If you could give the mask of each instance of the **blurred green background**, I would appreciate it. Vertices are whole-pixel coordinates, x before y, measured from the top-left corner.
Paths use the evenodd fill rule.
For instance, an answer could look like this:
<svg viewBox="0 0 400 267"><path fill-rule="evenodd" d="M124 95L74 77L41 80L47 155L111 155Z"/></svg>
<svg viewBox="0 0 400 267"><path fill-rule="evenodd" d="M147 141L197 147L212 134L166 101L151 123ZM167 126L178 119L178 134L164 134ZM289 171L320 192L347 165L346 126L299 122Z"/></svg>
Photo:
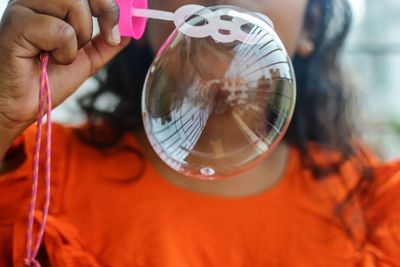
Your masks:
<svg viewBox="0 0 400 267"><path fill-rule="evenodd" d="M374 151L386 159L400 158L400 37L400 0L352 0L355 22L346 49L343 60L344 67L348 72L348 77L355 86L359 99L358 109L360 110L359 125L365 139Z"/></svg>

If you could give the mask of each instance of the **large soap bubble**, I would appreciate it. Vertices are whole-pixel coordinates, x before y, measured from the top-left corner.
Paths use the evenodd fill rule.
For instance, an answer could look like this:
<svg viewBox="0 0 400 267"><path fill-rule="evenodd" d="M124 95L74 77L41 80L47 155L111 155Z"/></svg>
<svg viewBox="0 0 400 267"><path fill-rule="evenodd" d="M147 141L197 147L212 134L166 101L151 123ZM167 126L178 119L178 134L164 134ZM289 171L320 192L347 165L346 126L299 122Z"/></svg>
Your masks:
<svg viewBox="0 0 400 267"><path fill-rule="evenodd" d="M267 17L240 8L229 6L217 6L199 10L194 15L188 16L171 35L161 48L150 68L145 84L142 101L142 108L145 129L151 144L156 152L164 162L177 171L186 175L203 179L217 179L236 175L250 168L266 157L281 140L288 126L294 110L296 86L290 58Z"/></svg>

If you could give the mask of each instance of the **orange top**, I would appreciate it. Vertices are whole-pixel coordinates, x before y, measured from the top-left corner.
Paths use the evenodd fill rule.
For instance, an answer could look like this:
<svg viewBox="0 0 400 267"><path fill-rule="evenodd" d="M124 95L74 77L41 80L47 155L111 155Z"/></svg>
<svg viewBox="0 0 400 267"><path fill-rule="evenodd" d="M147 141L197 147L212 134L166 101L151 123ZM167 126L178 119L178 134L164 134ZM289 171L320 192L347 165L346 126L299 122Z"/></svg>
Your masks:
<svg viewBox="0 0 400 267"><path fill-rule="evenodd" d="M356 176L349 162L343 167L344 179L334 175L318 182L300 163L300 156L297 150L291 149L288 165L283 178L275 187L258 195L234 198L228 198L206 195L183 190L167 182L150 164L131 152L111 150L101 152L80 142L71 129L54 125L52 193L50 212L43 243L51 266L147 266L178 267L231 266L280 266L301 267L320 266L325 267L366 266L400 266L400 222L399 218L400 202L400 162L376 167L374 184L368 199L356 198L343 208L340 216L335 208L354 185ZM27 159L18 169L0 177L0 266L22 266L24 256L28 206L31 187L31 173L34 129L30 128L24 134ZM126 135L120 143L128 147L138 147L132 135ZM38 202L43 203L43 183L41 181ZM39 211L36 217L37 222L42 218ZM140 175L141 179L131 179Z"/></svg>

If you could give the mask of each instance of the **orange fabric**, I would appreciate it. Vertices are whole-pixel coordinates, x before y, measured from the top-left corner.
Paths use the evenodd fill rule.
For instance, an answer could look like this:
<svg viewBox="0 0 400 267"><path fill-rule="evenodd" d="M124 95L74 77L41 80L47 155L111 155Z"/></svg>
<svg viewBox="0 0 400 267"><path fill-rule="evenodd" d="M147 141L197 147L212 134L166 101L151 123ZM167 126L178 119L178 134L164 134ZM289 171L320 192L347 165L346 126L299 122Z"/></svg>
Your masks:
<svg viewBox="0 0 400 267"><path fill-rule="evenodd" d="M377 166L374 184L367 198L356 198L342 209L343 221L337 215L336 204L344 198L355 183L357 176L350 163L343 167L343 177L333 176L321 181L315 179L301 166L299 153L295 149L291 149L288 165L283 178L275 187L258 195L238 198L228 198L205 195L186 191L170 184L146 161L128 150L110 150L101 152L80 142L69 128L54 126L54 139L52 169L53 175L50 214L44 238L44 246L53 266L160 266L167 267L240 266L341 267L352 266L369 267L400 266L400 197L400 162ZM24 135L24 142L27 159L18 169L0 177L0 266L22 266L25 249L26 219L31 187L31 173L34 129L28 129ZM126 147L140 149L132 136L128 135L120 142ZM43 203L43 181L40 186L38 203ZM36 221L41 221L41 213L37 211ZM325 153L315 154L321 158Z"/></svg>

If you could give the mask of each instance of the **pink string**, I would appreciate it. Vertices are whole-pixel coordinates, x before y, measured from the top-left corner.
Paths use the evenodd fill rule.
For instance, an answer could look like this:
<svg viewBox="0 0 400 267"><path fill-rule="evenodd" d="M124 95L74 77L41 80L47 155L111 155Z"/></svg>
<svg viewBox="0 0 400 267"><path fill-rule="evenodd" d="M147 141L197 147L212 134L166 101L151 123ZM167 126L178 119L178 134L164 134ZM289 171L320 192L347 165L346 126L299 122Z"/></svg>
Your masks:
<svg viewBox="0 0 400 267"><path fill-rule="evenodd" d="M39 250L43 236L47 219L50 202L51 163L51 109L52 105L51 100L51 94L47 70L49 55L48 53L42 53L40 56L40 62L41 70L39 88L39 100L37 122L37 129L35 142L33 166L32 193L29 209L27 233L26 248L26 254L24 264L27 267L40 267L39 262L35 259ZM47 116L46 127L45 170L45 202L43 208L43 218L33 247L32 245L33 241L33 233L34 215L36 203L39 174L39 169L40 153L42 133L42 127L45 107Z"/></svg>

